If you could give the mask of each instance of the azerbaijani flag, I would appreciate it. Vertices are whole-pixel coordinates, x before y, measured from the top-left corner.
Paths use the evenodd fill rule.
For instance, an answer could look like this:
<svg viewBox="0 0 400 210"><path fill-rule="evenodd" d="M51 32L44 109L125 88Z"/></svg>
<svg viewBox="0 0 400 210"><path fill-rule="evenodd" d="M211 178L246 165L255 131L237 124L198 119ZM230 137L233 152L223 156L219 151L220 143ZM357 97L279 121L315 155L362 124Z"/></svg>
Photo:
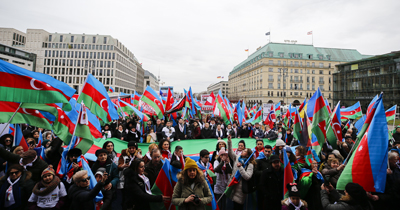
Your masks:
<svg viewBox="0 0 400 210"><path fill-rule="evenodd" d="M340 110L340 114L343 119L341 120L351 119L355 119L362 116L362 112L360 103L358 100L358 102L351 106L346 108L341 108Z"/></svg>
<svg viewBox="0 0 400 210"><path fill-rule="evenodd" d="M242 177L239 171L240 170L237 170L234 176L228 186L224 193L225 193L227 197L230 197L233 190L240 181ZM251 159L255 152L251 152L253 153L247 159L242 167L245 168L248 164L249 160Z"/></svg>
<svg viewBox="0 0 400 210"><path fill-rule="evenodd" d="M139 104L139 111L143 107L145 111L146 111L150 114L156 116L161 119L163 116L165 112L162 100L156 92L149 86L147 86L145 91L140 99Z"/></svg>
<svg viewBox="0 0 400 210"><path fill-rule="evenodd" d="M170 163L168 159L166 159L159 173L154 184L151 189L152 194L155 195L159 195L168 196L172 198L173 190L173 188L170 173L171 167ZM174 210L175 206L171 204L171 200L167 202L158 202L160 203L152 202L150 203L151 207L151 209L161 209Z"/></svg>
<svg viewBox="0 0 400 210"><path fill-rule="evenodd" d="M329 117L329 113L326 106L320 90L319 88L318 88L314 95L316 96L316 98L314 106L314 113L311 128L312 126L311 130L318 140L319 146L315 147L317 153L319 153L322 146L325 141L326 135L326 121Z"/></svg>
<svg viewBox="0 0 400 210"><path fill-rule="evenodd" d="M306 97L300 106L298 112L299 112L299 116L302 118L304 118L304 113L306 112L307 108L307 104Z"/></svg>
<svg viewBox="0 0 400 210"><path fill-rule="evenodd" d="M65 83L57 80L51 76L44 74L27 70L2 60L0 60L0 101L16 102L39 103L63 103L67 104L70 99L76 91Z"/></svg>
<svg viewBox="0 0 400 210"><path fill-rule="evenodd" d="M133 93L131 97L132 99L132 103L134 107L138 107L141 96L142 95L138 94L135 90L134 95Z"/></svg>
<svg viewBox="0 0 400 210"><path fill-rule="evenodd" d="M254 114L252 118L246 121L246 123L250 123L252 124L259 123L263 121L263 118L262 107L259 107L259 108L255 114Z"/></svg>
<svg viewBox="0 0 400 210"><path fill-rule="evenodd" d="M376 110L376 106L375 105L377 101L381 96L382 98L382 93L378 98L378 95L375 96L370 103L367 109L367 113L366 116L367 116L364 123L362 127L359 131L357 136L357 140L355 144L355 146L357 146L359 142L359 140L361 140L364 135L364 134L368 128L373 118L374 114Z"/></svg>
<svg viewBox="0 0 400 210"><path fill-rule="evenodd" d="M358 145L352 154L349 160L337 182L337 189L344 190L347 183L351 182L360 184L367 192L374 192L385 193L386 175L388 161L388 130L385 112L382 99L382 93L372 107L370 114L373 116L366 131ZM367 120L371 117L367 116Z"/></svg>
<svg viewBox="0 0 400 210"><path fill-rule="evenodd" d="M304 199L308 192L308 191L312 184L313 176L314 173L309 169L305 168L301 168L301 174L299 180L299 184L300 198L303 199ZM319 170L315 177L323 183L324 183L324 179L321 173L320 174Z"/></svg>
<svg viewBox="0 0 400 210"><path fill-rule="evenodd" d="M108 93L112 93L115 92L113 88L110 86L108 92Z"/></svg>
<svg viewBox="0 0 400 210"><path fill-rule="evenodd" d="M327 99L324 100L326 101L324 101L326 106L329 113L330 115L332 112L332 111L329 105L329 103Z"/></svg>
<svg viewBox="0 0 400 210"><path fill-rule="evenodd" d="M222 94L220 89L215 102L216 105L214 110L214 114L222 117L224 123L226 124L230 124L231 122L231 117L230 112L227 105L225 103L222 97Z"/></svg>
<svg viewBox="0 0 400 210"><path fill-rule="evenodd" d="M36 109L20 108L18 109L21 103L2 101L0 101L0 123L6 123L11 119L10 123L13 124L27 124L38 127L43 128L50 130L52 130L52 126L51 125L52 121L48 120L43 114L45 114ZM15 112L17 112L16 113L12 119L11 118Z"/></svg>
<svg viewBox="0 0 400 210"><path fill-rule="evenodd" d="M294 178L290 162L286 152L286 147L284 147L283 150L283 156L284 168L284 172L283 195L284 199L288 198L289 197L289 193L287 187L286 189L286 185L289 183L293 183L294 182Z"/></svg>
<svg viewBox="0 0 400 210"><path fill-rule="evenodd" d="M385 112L386 116L386 120L388 121L396 119L395 118L397 105L394 105L394 106L390 108Z"/></svg>
<svg viewBox="0 0 400 210"><path fill-rule="evenodd" d="M275 111L274 109L276 116L280 116L281 112L281 102L277 103L275 106Z"/></svg>
<svg viewBox="0 0 400 210"><path fill-rule="evenodd" d="M240 103L239 101L234 108L233 113L233 120L237 122L239 122L242 120L238 118L241 116Z"/></svg>
<svg viewBox="0 0 400 210"><path fill-rule="evenodd" d="M79 103L83 102L92 113L100 118L104 123L108 123L115 119L118 119L118 114L111 101L103 84L99 81L90 73L87 78L81 93L77 101Z"/></svg>
<svg viewBox="0 0 400 210"><path fill-rule="evenodd" d="M331 146L335 149L337 149L337 140L341 140L340 141L344 138L342 136L341 121L340 123L341 116L340 105L340 101L339 101L331 115L330 127L329 125L328 128L326 135L327 140Z"/></svg>
<svg viewBox="0 0 400 210"><path fill-rule="evenodd" d="M18 123L17 125L16 123L15 128L15 137L14 137L15 139L14 146L22 146L24 151L28 151L29 147L24 137L21 129Z"/></svg>

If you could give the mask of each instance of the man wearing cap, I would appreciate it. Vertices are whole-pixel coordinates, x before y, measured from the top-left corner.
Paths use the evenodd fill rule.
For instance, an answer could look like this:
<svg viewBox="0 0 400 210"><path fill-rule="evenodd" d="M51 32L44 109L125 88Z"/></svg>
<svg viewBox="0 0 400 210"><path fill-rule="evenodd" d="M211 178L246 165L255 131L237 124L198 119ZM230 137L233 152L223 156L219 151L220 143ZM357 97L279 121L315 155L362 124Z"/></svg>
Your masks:
<svg viewBox="0 0 400 210"><path fill-rule="evenodd" d="M259 123L255 123L255 126L253 130L253 136L256 140L259 139L263 138L264 136L264 134L261 128L260 127Z"/></svg>
<svg viewBox="0 0 400 210"><path fill-rule="evenodd" d="M262 197L264 197L264 205L265 209L269 209L274 210L281 208L281 200L283 195L284 173L279 157L276 155L272 155L270 158L271 167L269 167L262 172L261 179L260 178L262 193Z"/></svg>
<svg viewBox="0 0 400 210"><path fill-rule="evenodd" d="M292 209L299 210L307 210L307 202L301 199L300 198L300 192L297 183L288 183L286 186L287 189L289 193L289 197L283 200L282 199L281 205L282 203L282 210L288 210Z"/></svg>
<svg viewBox="0 0 400 210"><path fill-rule="evenodd" d="M108 177L102 190L103 196L103 204L102 209L104 210L111 209L111 204L116 187L119 180L118 168L117 167L108 156L107 154L108 154L107 150L103 149L98 149L95 154L97 158L96 162L95 162L91 168L93 174L97 173L98 169L101 168L105 168L105 172L102 173L107 173Z"/></svg>
<svg viewBox="0 0 400 210"><path fill-rule="evenodd" d="M10 165L15 164L19 164L32 173L32 177L31 179L36 182L39 182L41 179L41 172L49 166L46 162L41 159L37 157L37 154L35 150L29 150L23 153L22 156L17 155L12 153L1 147L0 148L0 157L7 161Z"/></svg>

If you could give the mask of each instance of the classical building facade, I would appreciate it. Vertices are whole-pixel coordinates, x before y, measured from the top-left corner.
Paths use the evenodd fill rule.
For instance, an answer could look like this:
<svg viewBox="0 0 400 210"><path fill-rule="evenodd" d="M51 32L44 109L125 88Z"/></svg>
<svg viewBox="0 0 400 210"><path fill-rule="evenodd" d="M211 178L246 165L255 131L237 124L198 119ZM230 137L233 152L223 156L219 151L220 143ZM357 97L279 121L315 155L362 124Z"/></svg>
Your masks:
<svg viewBox="0 0 400 210"><path fill-rule="evenodd" d="M231 102L235 102L239 100L244 100L248 105L267 103L275 103L289 104L298 105L306 98L310 98L319 86L323 95L329 102L332 106L333 98L333 91L332 74L335 69L335 65L346 62L362 59L369 56L360 54L357 50L351 49L324 48L316 47L312 45L276 43L268 43L253 53L245 60L240 63L230 72L229 76L230 98Z"/></svg>
<svg viewBox="0 0 400 210"><path fill-rule="evenodd" d="M2 44L0 44L0 60L3 60L13 64L20 67L31 71L35 71L36 63L36 54L25 51L18 48L17 48Z"/></svg>
<svg viewBox="0 0 400 210"><path fill-rule="evenodd" d="M382 92L384 93L383 98L383 103L386 110L396 104L400 105L400 51L399 51L389 53L368 58L352 62L337 65L337 69L338 71L333 74L333 94L334 104L340 101L342 106L350 106L359 101L364 114L366 110L370 102L374 97ZM398 106L397 114L400 110Z"/></svg>
<svg viewBox="0 0 400 210"><path fill-rule="evenodd" d="M78 91L81 90L87 76L90 73L103 83L107 90L112 86L117 93L121 92L129 94L134 92L136 88L137 67L134 54L118 40L109 35L96 35L82 34L60 33L50 33L42 29L27 29L27 33L23 33L14 29L4 28L0 28L0 33L6 36L0 36L0 43L5 43L14 42L14 39L10 40L10 33L14 38L14 33L18 35L18 42L15 43L14 47L33 53L37 55L36 71L50 75L59 80L66 83Z"/></svg>
<svg viewBox="0 0 400 210"><path fill-rule="evenodd" d="M158 78L153 74L147 70L145 70L144 73L144 87L145 89L148 85L149 86L154 90L157 92L159 91L159 78Z"/></svg>
<svg viewBox="0 0 400 210"><path fill-rule="evenodd" d="M220 82L212 84L207 87L207 92L209 93L213 92L215 96L221 91L221 93L225 96L229 97L231 96L229 90L229 85L228 81L220 81Z"/></svg>

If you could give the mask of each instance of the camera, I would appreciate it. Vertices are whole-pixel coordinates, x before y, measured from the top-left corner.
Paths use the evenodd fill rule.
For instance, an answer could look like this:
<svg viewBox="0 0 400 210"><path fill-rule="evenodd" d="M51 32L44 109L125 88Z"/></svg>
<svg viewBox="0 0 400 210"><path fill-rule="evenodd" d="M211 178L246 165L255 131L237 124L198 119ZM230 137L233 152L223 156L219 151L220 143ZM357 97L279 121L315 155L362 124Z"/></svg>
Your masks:
<svg viewBox="0 0 400 210"><path fill-rule="evenodd" d="M77 159L73 159L72 162L77 164L78 163Z"/></svg>
<svg viewBox="0 0 400 210"><path fill-rule="evenodd" d="M194 198L194 202L196 205L200 204L200 200L198 196L199 195L195 195Z"/></svg>

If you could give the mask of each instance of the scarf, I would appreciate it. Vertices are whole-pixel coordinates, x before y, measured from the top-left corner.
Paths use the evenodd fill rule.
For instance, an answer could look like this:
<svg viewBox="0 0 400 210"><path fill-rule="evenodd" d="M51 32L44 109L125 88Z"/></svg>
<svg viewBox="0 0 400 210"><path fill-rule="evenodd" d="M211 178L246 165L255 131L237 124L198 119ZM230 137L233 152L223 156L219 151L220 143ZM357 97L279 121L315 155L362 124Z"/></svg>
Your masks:
<svg viewBox="0 0 400 210"><path fill-rule="evenodd" d="M131 131L129 132L135 134L135 137L138 138L138 135L136 131L135 132Z"/></svg>
<svg viewBox="0 0 400 210"><path fill-rule="evenodd" d="M153 160L152 159L150 155L150 154L149 150L146 154L146 156L149 160Z"/></svg>
<svg viewBox="0 0 400 210"><path fill-rule="evenodd" d="M22 159L23 158L20 159L19 164L25 168L26 169L24 170L28 170L26 168L28 167L32 167L34 162L36 161L37 157L37 155L34 160L32 162L25 165L23 164Z"/></svg>
<svg viewBox="0 0 400 210"><path fill-rule="evenodd" d="M289 196L288 201L295 209L296 210L300 210L303 205L304 205L302 201L300 199L299 205L297 206L293 204L290 198Z"/></svg>
<svg viewBox="0 0 400 210"><path fill-rule="evenodd" d="M172 156L171 152L168 150L163 150L162 153L162 157L167 159L170 160L171 160Z"/></svg>
<svg viewBox="0 0 400 210"><path fill-rule="evenodd" d="M207 164L204 164L200 159L197 163L196 161L198 168L199 166L200 171L201 169L202 171L205 176L209 181L211 185L213 184L213 180L211 176L207 173L207 169L208 170L214 171L213 170L212 166L209 161Z"/></svg>
<svg viewBox="0 0 400 210"><path fill-rule="evenodd" d="M138 174L139 177L144 181L145 185L145 189L146 193L149 193L147 194L152 195L152 193L150 189L150 183L148 178L144 175L142 175Z"/></svg>
<svg viewBox="0 0 400 210"><path fill-rule="evenodd" d="M243 150L239 151L238 148L235 152L236 155L239 156L240 156Z"/></svg>
<svg viewBox="0 0 400 210"><path fill-rule="evenodd" d="M256 159L260 154L260 151L258 151L257 146L256 146L254 150L255 150L255 154L254 155ZM262 151L262 150L261 149L261 151Z"/></svg>
<svg viewBox="0 0 400 210"><path fill-rule="evenodd" d="M217 129L216 131L216 136L218 137L222 137L223 133L222 130L218 131Z"/></svg>
<svg viewBox="0 0 400 210"><path fill-rule="evenodd" d="M13 186L18 183L19 179L20 181L21 176L18 178L13 182L12 183L10 177L7 178L7 181L10 185L6 191L6 201L10 202L9 203L9 205L13 205L15 203L15 199L14 195ZM15 185L17 186L19 185Z"/></svg>
<svg viewBox="0 0 400 210"><path fill-rule="evenodd" d="M227 133L226 131L227 135L230 135L230 132L233 130L231 129L227 129Z"/></svg>
<svg viewBox="0 0 400 210"><path fill-rule="evenodd" d="M179 128L182 133L184 132L184 124L179 124Z"/></svg>
<svg viewBox="0 0 400 210"><path fill-rule="evenodd" d="M151 138L150 144L152 142L156 142L157 138L155 133L152 133L148 134L152 137Z"/></svg>
<svg viewBox="0 0 400 210"><path fill-rule="evenodd" d="M37 183L34 187L32 192L36 195L39 196L45 196L52 192L59 184L60 183L60 179L56 176L53 175L53 180L49 183L45 183L43 180ZM39 189L43 187L45 188L41 190Z"/></svg>

